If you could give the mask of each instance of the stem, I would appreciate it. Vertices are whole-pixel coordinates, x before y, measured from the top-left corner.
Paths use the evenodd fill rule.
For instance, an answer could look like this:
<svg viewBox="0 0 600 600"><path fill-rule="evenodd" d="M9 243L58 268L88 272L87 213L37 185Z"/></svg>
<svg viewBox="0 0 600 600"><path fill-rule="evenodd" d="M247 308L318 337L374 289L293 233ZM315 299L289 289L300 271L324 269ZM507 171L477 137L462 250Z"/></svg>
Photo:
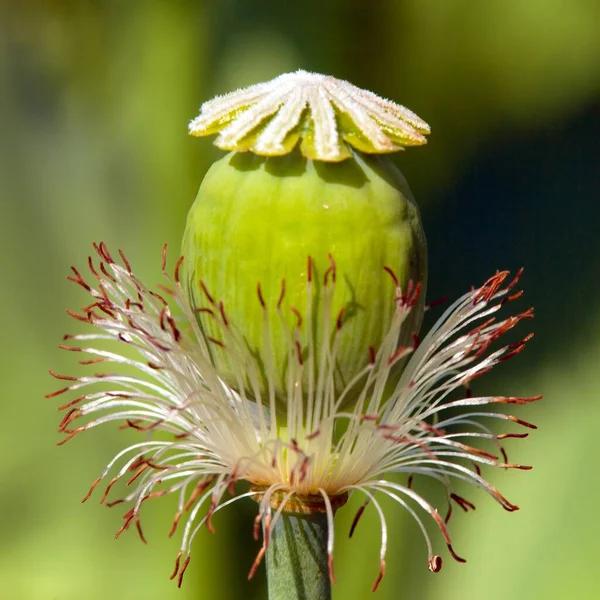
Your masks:
<svg viewBox="0 0 600 600"><path fill-rule="evenodd" d="M326 514L321 512L310 514L287 513L283 512L274 527L266 556L268 591L268 600L331 600L331 587L328 567L327 542L328 528Z"/></svg>

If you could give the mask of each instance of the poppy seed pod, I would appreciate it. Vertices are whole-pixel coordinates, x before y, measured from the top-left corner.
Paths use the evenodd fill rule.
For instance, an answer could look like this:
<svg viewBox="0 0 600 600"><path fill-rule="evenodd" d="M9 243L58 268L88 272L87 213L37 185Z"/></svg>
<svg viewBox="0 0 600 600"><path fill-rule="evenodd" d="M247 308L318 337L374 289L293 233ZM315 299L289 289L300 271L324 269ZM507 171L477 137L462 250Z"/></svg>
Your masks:
<svg viewBox="0 0 600 600"><path fill-rule="evenodd" d="M222 346L223 318L235 325L252 355L257 356L264 367L258 384L263 394L270 382L277 399L288 398L287 366L293 329L298 326L303 333L297 352L303 353L313 343L317 357L335 329L341 327L336 357L335 387L341 393L369 360L369 353L378 349L390 326L395 307L395 286L406 292L410 282L424 284L426 276L427 250L419 213L403 176L388 158L353 152L350 158L338 163L307 159L297 150L280 157L266 157L248 153L230 153L210 167L189 213L183 244L183 281L208 339L212 358L225 383L235 388L239 366ZM402 328L400 345L408 344L421 322L423 304L422 299ZM327 294L323 288L335 285L335 294ZM270 360L272 377L266 376ZM218 308L221 319L213 316Z"/></svg>

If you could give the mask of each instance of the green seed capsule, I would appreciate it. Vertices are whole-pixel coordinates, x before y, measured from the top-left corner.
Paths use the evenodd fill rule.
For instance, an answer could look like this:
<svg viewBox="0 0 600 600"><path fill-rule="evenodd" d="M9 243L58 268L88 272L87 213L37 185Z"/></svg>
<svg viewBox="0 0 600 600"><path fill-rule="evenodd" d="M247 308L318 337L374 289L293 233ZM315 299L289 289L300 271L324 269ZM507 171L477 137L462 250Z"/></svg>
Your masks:
<svg viewBox="0 0 600 600"><path fill-rule="evenodd" d="M261 365L270 365L270 384L279 403L284 403L289 392L288 374L291 340L300 315L305 338L299 352L306 351L306 338L310 337L315 356L319 357L324 344L330 344L331 334L340 325L334 382L339 394L368 362L370 349L378 349L390 325L395 306L395 283L385 267L392 270L404 291L410 280L425 284L427 265L426 244L419 213L402 173L387 158L353 152L351 158L337 163L309 160L295 150L286 156L268 158L250 153L231 153L214 163L205 176L188 217L184 239L182 280L194 307L209 309L197 312L202 331L210 340L211 357L221 378L236 390L240 384L240 365L234 354L214 342L223 338L223 318L240 332L247 348ZM422 300L411 312L397 343L406 345L420 325L423 308ZM264 375L249 393L267 393L267 379ZM324 293L325 278L332 285L335 266L335 292L331 297Z"/></svg>

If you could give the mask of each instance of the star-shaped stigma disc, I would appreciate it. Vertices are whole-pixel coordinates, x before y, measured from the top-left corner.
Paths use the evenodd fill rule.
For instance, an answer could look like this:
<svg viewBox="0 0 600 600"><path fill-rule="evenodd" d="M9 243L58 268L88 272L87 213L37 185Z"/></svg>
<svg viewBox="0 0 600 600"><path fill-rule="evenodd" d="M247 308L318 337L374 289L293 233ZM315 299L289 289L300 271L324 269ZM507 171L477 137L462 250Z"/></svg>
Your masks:
<svg viewBox="0 0 600 600"><path fill-rule="evenodd" d="M291 152L299 143L301 152L305 157L315 160L338 162L350 157L350 147L366 153L391 153L409 146L426 144L425 135L430 133L429 125L408 109L344 81L330 76L299 70L281 75L267 82L257 84L219 96L203 104L199 115L189 125L190 135L203 136L218 133L215 143L221 149L240 152L248 151L265 156L280 156Z"/></svg>

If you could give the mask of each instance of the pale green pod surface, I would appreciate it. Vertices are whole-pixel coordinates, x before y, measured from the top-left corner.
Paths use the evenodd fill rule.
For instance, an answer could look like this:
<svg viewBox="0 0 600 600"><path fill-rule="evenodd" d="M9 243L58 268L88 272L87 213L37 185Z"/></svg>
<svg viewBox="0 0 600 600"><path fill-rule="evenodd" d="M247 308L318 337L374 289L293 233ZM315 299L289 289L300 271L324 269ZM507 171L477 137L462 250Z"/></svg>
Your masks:
<svg viewBox="0 0 600 600"><path fill-rule="evenodd" d="M319 357L327 328L334 332L340 310L344 309L335 376L336 391L341 391L369 361L369 348L377 349L389 328L395 306L395 285L385 266L393 271L405 291L410 280L425 284L427 265L426 244L419 213L405 179L391 161L384 157L354 153L350 159L339 163L312 161L295 151L288 155L268 158L249 153L230 153L212 165L204 179L189 214L183 242L183 283L195 308L215 308L222 302L226 318L244 338L248 349L263 365L272 360L276 398L284 403L287 393L286 373L290 358L290 334L298 320L294 309L303 316L302 330L313 334L315 356ZM217 344L209 343L213 360L222 379L235 389L239 385L240 363ZM400 344L411 343L411 336L421 324L424 292L402 329ZM331 265L332 256L336 272L335 292L327 316L322 298L324 274ZM206 336L222 340L222 326L207 312L197 312L201 327ZM312 319L307 306L308 256L312 262ZM256 290L259 283L266 310L269 342L265 343L265 311ZM267 390L264 376L260 384L260 394ZM285 278L285 294L277 311Z"/></svg>

